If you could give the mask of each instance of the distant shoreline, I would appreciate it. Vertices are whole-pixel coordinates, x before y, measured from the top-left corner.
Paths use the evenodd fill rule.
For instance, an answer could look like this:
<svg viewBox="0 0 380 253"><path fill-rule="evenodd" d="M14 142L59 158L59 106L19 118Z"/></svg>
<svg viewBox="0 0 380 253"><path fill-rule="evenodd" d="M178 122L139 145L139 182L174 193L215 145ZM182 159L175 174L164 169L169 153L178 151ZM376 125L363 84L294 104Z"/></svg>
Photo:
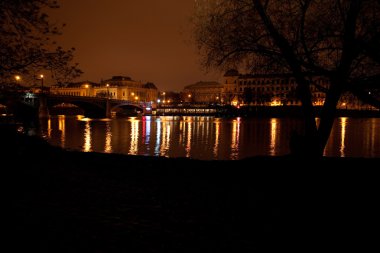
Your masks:
<svg viewBox="0 0 380 253"><path fill-rule="evenodd" d="M276 118L291 117L299 118L303 116L302 106L244 106L239 108L231 106L204 106L203 108L209 108L214 110L207 113L202 111L200 112L179 113L174 110L171 112L146 114L146 116L204 116L227 117L266 117L264 118L272 117ZM341 109L337 109L336 113L336 117L347 117L380 118L380 110L363 110ZM51 116L62 115L83 115L83 110L77 107L66 107L64 108L53 108L49 111ZM14 114L17 118L31 118L31 112L26 112L20 111ZM5 115L10 113L4 108L0 108L0 114L2 118L6 118ZM315 107L316 118L320 116L323 107ZM183 107L166 107L166 109L177 109ZM143 114L130 115L133 116L139 116ZM195 109L196 107L188 107Z"/></svg>
<svg viewBox="0 0 380 253"><path fill-rule="evenodd" d="M174 110L171 112L159 113L155 116L205 116L228 117L283 117L303 117L303 111L301 106L247 106L238 108L230 106L231 107L224 107L209 107L216 109L216 112L202 113L204 112L196 113L198 112L188 113L178 113ZM336 117L361 117L365 118L372 117L380 117L380 110L361 110L341 109L337 109ZM322 111L322 107L315 107L315 112L317 117L319 117ZM171 109L176 109L179 107L174 107ZM170 110L170 107L165 108Z"/></svg>

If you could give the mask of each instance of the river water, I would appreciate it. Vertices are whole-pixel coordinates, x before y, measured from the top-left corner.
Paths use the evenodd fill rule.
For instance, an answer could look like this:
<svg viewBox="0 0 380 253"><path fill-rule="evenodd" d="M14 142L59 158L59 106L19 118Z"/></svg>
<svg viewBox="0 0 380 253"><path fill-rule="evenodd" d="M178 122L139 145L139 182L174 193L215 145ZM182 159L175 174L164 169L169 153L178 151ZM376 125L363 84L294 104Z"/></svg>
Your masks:
<svg viewBox="0 0 380 253"><path fill-rule="evenodd" d="M292 130L302 131L302 120L294 118L220 118L205 116L151 116L105 119L91 119L80 116L53 116L41 121L41 133L51 144L72 150L87 152L95 151L100 152L150 156L183 157L206 160L233 160L262 155L277 156L289 153L289 138ZM351 157L380 157L380 118L337 118L334 125L325 153L326 156Z"/></svg>

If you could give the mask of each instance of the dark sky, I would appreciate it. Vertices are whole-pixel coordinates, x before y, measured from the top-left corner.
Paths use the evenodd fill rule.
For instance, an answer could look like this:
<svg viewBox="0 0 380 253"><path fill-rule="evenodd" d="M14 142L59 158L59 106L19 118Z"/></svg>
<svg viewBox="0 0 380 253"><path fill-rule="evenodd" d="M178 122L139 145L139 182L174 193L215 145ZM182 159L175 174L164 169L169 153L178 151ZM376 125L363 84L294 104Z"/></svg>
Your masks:
<svg viewBox="0 0 380 253"><path fill-rule="evenodd" d="M155 83L159 90L168 90L181 91L185 85L191 84L200 81L218 81L220 77L219 72L207 73L201 69L200 60L196 50L196 46L190 42L190 32L189 19L193 9L194 0L78 0L60 0L61 8L50 14L53 21L63 22L67 25L63 31L63 35L57 40L65 48L76 47L75 62L79 63L84 73L77 81L86 80L98 82L102 79L107 79L114 75L130 76L132 79Z"/></svg>

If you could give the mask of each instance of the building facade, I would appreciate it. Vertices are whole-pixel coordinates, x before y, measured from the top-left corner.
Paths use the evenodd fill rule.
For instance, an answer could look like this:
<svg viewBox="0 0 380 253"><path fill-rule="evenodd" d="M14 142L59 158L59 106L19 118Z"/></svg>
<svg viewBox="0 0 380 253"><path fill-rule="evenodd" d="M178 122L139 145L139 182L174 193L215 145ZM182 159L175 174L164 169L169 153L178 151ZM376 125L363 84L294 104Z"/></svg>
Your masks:
<svg viewBox="0 0 380 253"><path fill-rule="evenodd" d="M221 84L217 82L201 82L203 81L193 84L189 85L184 88L183 93L182 100L186 102L201 103L220 103L222 96L224 88L223 84Z"/></svg>
<svg viewBox="0 0 380 253"><path fill-rule="evenodd" d="M297 97L297 84L294 78L291 74L258 74L254 75L248 74L241 74L235 70L228 70L223 77L223 85L222 102L225 103L235 105L255 105L270 106L293 105L301 105L301 101ZM323 105L325 98L325 91L329 85L328 79L321 77L313 77L310 82L310 88L312 96L312 101L314 105Z"/></svg>
<svg viewBox="0 0 380 253"><path fill-rule="evenodd" d="M222 83L214 82L199 82L185 87L183 91L184 96L183 100L196 103L213 103L228 104L236 106L244 105L263 106L297 105L301 105L300 101L297 97L296 91L297 85L295 79L289 74L253 75L241 74L236 70L229 70L224 75L222 79ZM320 77L316 77L312 79L310 87L312 94L313 105L323 105L325 98L325 90L329 84L327 79Z"/></svg>
<svg viewBox="0 0 380 253"><path fill-rule="evenodd" d="M130 77L122 76L114 76L110 79L104 80L100 84L86 81L75 83L68 84L64 87L52 86L49 91L53 94L61 95L82 96L104 97L112 99L126 100L130 101L141 102L148 102L155 103L157 99L158 93L157 87L152 83L143 83L139 81L133 81Z"/></svg>
<svg viewBox="0 0 380 253"><path fill-rule="evenodd" d="M64 86L51 86L50 89L50 93L52 94L70 96L94 96L94 88L99 86L99 84L87 81L81 81L83 82L71 83L70 83Z"/></svg>

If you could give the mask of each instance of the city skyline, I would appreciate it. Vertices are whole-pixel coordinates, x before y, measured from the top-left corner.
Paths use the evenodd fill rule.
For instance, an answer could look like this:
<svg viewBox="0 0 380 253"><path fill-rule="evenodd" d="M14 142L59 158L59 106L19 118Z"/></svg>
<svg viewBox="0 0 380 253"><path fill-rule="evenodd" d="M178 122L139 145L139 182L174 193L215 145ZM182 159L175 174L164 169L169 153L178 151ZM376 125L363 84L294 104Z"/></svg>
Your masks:
<svg viewBox="0 0 380 253"><path fill-rule="evenodd" d="M76 81L86 80L96 82L119 75L128 76L137 81L152 82L161 90L181 91L184 86L201 81L218 81L223 72L215 71L207 72L201 69L200 59L195 45L191 43L190 17L192 13L194 1L190 0L179 1L173 0L166 0L158 2L149 0L127 2L119 0L105 1L94 1L84 0L79 3L73 0L60 1L60 8L54 10L49 13L52 21L66 24L62 35L57 38L58 43L65 48L76 47L75 60L84 73Z"/></svg>

